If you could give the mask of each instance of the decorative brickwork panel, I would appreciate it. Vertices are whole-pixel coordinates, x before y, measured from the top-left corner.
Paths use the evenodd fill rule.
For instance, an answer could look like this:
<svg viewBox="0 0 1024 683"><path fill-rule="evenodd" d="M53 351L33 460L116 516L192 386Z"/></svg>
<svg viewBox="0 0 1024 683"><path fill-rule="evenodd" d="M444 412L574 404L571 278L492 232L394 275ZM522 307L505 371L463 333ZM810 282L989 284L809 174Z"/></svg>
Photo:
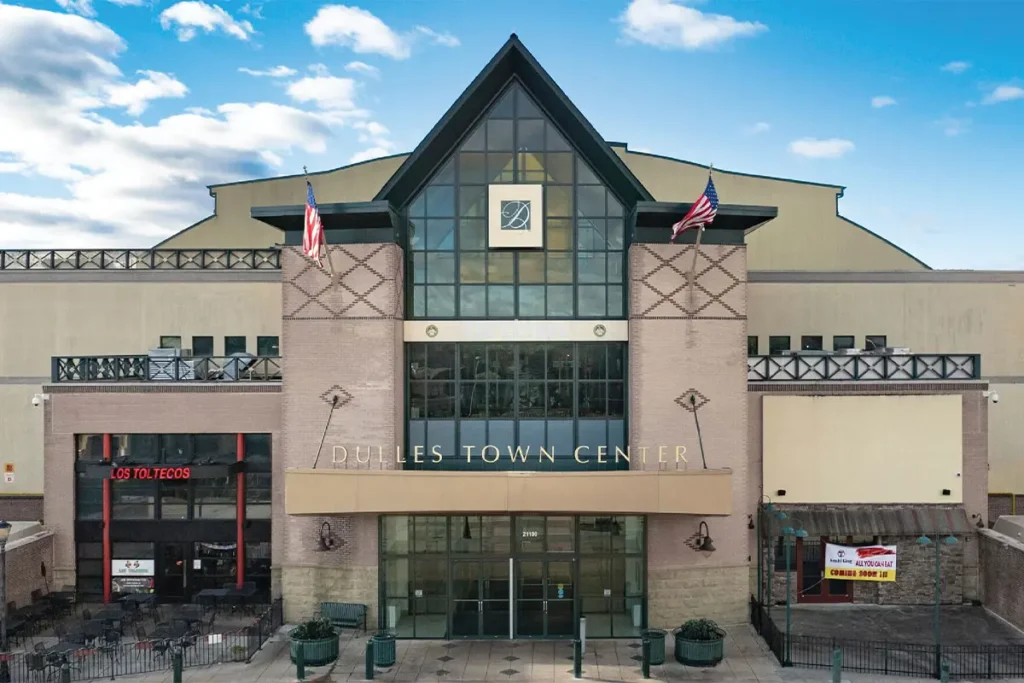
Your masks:
<svg viewBox="0 0 1024 683"><path fill-rule="evenodd" d="M666 245L636 244L630 248L629 264L630 274L630 318L657 319L746 320L746 245L702 245L698 250L692 296L689 281L695 245Z"/></svg>
<svg viewBox="0 0 1024 683"><path fill-rule="evenodd" d="M355 244L351 245L330 245L322 269L303 255L298 247L289 247L282 250L282 299L284 320L395 319L401 319L403 311L402 294L403 271L402 250L395 244Z"/></svg>

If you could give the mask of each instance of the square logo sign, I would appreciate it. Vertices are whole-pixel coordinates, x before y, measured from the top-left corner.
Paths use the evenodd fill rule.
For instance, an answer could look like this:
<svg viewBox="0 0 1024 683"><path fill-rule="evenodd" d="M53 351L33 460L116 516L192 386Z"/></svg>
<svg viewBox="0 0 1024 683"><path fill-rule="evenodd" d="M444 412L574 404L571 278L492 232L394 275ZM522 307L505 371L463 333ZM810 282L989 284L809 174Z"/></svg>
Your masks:
<svg viewBox="0 0 1024 683"><path fill-rule="evenodd" d="M500 204L500 226L501 230L528 231L531 227L531 202L528 200L502 200Z"/></svg>

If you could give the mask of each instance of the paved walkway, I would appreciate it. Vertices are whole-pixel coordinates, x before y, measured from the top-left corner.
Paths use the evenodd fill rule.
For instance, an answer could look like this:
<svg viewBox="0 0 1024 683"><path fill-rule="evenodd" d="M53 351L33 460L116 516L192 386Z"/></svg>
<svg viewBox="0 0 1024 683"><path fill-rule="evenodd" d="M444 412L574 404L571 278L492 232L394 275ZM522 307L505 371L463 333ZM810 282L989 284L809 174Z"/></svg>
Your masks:
<svg viewBox="0 0 1024 683"><path fill-rule="evenodd" d="M399 683L414 681L480 683L496 681L553 683L573 680L571 643L564 641L398 641L396 666L377 671L376 680ZM824 683L831 681L830 672L825 670L782 669L761 638L749 627L733 628L726 640L726 659L714 669L701 669L682 666L673 660L669 638L666 665L651 667L651 681L702 681L707 683ZM295 681L295 669L289 660L286 637L281 633L271 639L250 664L229 664L184 670L183 683L291 683ZM639 659L639 642L633 639L589 641L583 664L583 680L607 682L642 681ZM360 636L343 639L341 655L333 668L307 669L306 677L309 682L339 683L364 680L364 658L366 637ZM924 679L844 673L842 681L852 683L923 683ZM170 670L145 676L118 678L121 683L172 683Z"/></svg>

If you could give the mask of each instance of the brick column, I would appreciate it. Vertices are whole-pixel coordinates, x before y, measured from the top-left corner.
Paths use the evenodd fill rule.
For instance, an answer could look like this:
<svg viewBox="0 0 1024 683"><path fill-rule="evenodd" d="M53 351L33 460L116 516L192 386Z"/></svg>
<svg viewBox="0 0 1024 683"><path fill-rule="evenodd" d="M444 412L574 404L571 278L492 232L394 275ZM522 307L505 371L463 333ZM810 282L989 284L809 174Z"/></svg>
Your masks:
<svg viewBox="0 0 1024 683"><path fill-rule="evenodd" d="M369 626L375 625L378 589L377 517L368 515L337 518L290 517L285 513L284 472L287 468L311 468L330 416L317 469L337 467L388 469L395 467L394 449L403 444L404 404L402 304L403 251L394 244L330 245L330 258L337 278L335 282L294 247L282 250L282 304L283 392L282 437L274 456L274 563L278 568L286 620L293 621L314 615L321 601L355 602L370 605ZM322 523L328 523L336 548L327 552L317 552ZM375 457L361 463L355 458L355 448L383 448L384 459ZM345 447L350 455L345 462L335 462L331 455L335 446ZM339 397L332 414L333 397Z"/></svg>
<svg viewBox="0 0 1024 683"><path fill-rule="evenodd" d="M673 627L690 618L708 617L727 625L746 621L749 590L748 532L746 515L747 481L746 250L744 245L701 245L692 296L687 280L693 257L694 245L638 244L630 247L630 441L633 469L699 469L703 467L694 414L698 417L708 469L732 469L733 516L706 518L686 515L656 515L648 517L648 556L649 626ZM717 551L702 554L690 547L701 521L706 521ZM675 446L685 445L687 462L675 461ZM658 459L658 446L667 446L665 457ZM647 447L646 463L640 457L640 448Z"/></svg>

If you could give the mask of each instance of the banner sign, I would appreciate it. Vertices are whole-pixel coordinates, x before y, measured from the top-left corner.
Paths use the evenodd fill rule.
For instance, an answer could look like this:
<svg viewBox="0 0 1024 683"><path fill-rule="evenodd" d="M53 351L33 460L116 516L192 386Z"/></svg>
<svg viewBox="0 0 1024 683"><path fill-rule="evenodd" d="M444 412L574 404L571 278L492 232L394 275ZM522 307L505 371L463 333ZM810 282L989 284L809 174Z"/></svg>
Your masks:
<svg viewBox="0 0 1024 683"><path fill-rule="evenodd" d="M887 582L896 581L897 546L883 546L879 545L852 547L836 545L826 543L825 578L830 579Z"/></svg>
<svg viewBox="0 0 1024 683"><path fill-rule="evenodd" d="M137 577L150 577L155 575L155 561L150 559L142 560L115 560L112 561L112 572L113 576L122 577L126 576Z"/></svg>

